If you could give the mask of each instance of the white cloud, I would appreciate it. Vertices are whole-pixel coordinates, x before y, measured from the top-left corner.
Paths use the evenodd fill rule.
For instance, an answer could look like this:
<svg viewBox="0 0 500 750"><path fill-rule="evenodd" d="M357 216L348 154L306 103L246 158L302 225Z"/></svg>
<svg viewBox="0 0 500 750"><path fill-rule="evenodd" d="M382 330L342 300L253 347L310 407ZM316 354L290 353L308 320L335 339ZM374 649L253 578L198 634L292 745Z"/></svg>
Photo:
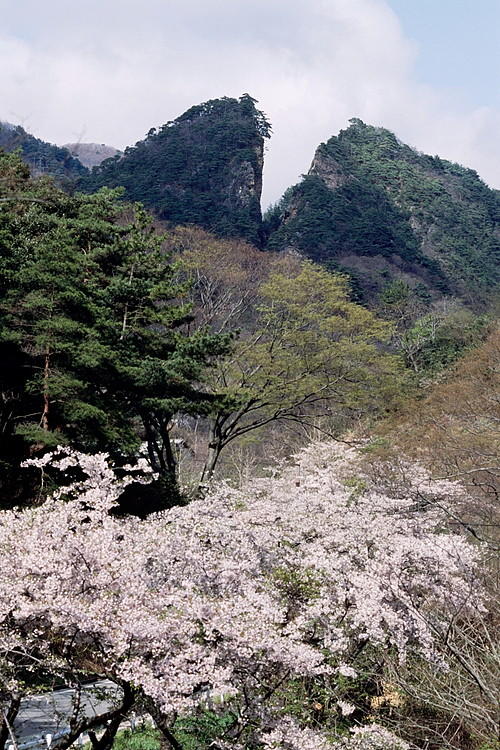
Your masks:
<svg viewBox="0 0 500 750"><path fill-rule="evenodd" d="M149 129L177 116L193 104L222 95L238 96L247 91L257 98L273 124L274 135L269 146L265 174L265 199L274 200L308 168L316 146L346 125L353 115L373 124L384 125L421 150L456 160L477 169L490 184L500 187L498 130L500 113L486 106L476 111L460 109L451 92L445 97L416 81L412 73L417 47L405 37L397 18L384 0L131 0L84 0L79 13L69 18L64 0L24 0L23 4L4 0L3 16L8 20L0 37L0 119L20 121L39 137L59 143L81 139L123 147L143 137Z"/></svg>

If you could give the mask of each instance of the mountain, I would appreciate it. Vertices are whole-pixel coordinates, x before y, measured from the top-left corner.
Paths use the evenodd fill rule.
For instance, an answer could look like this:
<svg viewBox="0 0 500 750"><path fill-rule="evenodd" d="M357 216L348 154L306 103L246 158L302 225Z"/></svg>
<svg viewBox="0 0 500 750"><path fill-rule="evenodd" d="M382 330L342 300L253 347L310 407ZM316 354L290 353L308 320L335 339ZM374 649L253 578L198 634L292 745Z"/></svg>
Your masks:
<svg viewBox="0 0 500 750"><path fill-rule="evenodd" d="M80 161L76 158L65 148L43 141L28 133L21 126L17 126L4 122L0 122L0 147L8 152L20 149L23 159L30 165L32 174L36 176L42 174L50 174L64 184L69 185L85 175L87 170Z"/></svg>
<svg viewBox="0 0 500 750"><path fill-rule="evenodd" d="M367 125L355 118L348 128L319 146L308 173L301 182L288 190L280 203L267 213L266 222L269 249L296 251L332 268L348 271L362 298L369 300L374 298L395 279L402 279L414 288L418 286L424 294L434 296L444 293L457 295L469 304L476 305L495 291L500 281L500 193L487 187L474 171L441 159L423 154L400 142L394 134L384 128Z"/></svg>
<svg viewBox="0 0 500 750"><path fill-rule="evenodd" d="M90 143L70 143L64 144L63 148L67 149L75 157L86 167L90 169L101 164L105 160L121 154L122 152L115 148L104 144Z"/></svg>
<svg viewBox="0 0 500 750"><path fill-rule="evenodd" d="M204 228L220 236L234 236L244 238L259 246L262 242L261 198L264 139L270 136L270 126L264 115L255 106L256 101L246 94L238 99L224 97L195 106L176 119L156 129L151 129L145 139L126 149L123 156L106 160L81 182L81 189L90 192L104 186L124 186L128 199L141 201L162 220L177 224L193 224Z"/></svg>
<svg viewBox="0 0 500 750"><path fill-rule="evenodd" d="M260 208L264 143L272 131L264 114L256 108L256 101L246 93L238 99L225 97L194 106L176 119L148 132L147 137L122 153L102 144L68 144L68 149L51 145L8 123L0 123L0 146L8 150L20 147L34 174L49 173L88 193L103 187L124 186L126 199L142 201L159 219L172 224L198 226L220 237L240 237L263 249L299 253L329 267L349 274L357 300L376 304L394 282L406 284L423 302L447 295L455 296L475 310L483 309L498 291L500 280L500 191L490 190L474 171L442 159L417 152L385 128L369 126L358 119L350 120L350 126L318 147L307 175L262 217ZM81 162L95 164L104 158L90 173Z"/></svg>

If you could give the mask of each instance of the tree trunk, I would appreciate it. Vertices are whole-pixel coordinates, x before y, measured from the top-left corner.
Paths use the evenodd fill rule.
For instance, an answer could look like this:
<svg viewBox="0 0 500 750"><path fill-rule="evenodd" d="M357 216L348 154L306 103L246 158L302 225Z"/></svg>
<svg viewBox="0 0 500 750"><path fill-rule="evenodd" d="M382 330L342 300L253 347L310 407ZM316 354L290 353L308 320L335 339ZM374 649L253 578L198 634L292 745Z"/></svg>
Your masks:
<svg viewBox="0 0 500 750"><path fill-rule="evenodd" d="M81 719L79 722L75 716L75 721L70 723L70 733L53 744L54 750L68 750L83 733L87 732L94 750L111 750L114 739L120 725L130 711L135 702L135 696L132 687L127 683L120 683L123 690L123 698L119 707L106 712L100 715ZM94 730L103 726L105 727L104 734L98 739Z"/></svg>
<svg viewBox="0 0 500 750"><path fill-rule="evenodd" d="M199 489L201 489L209 482L212 477L221 452L221 447L219 443L214 443L210 442L208 448L208 453L199 482Z"/></svg>
<svg viewBox="0 0 500 750"><path fill-rule="evenodd" d="M183 750L182 745L177 740L171 730L171 722L167 716L160 711L152 701L147 701L149 714L150 713L158 729L161 733L160 746L161 750Z"/></svg>
<svg viewBox="0 0 500 750"><path fill-rule="evenodd" d="M12 729L13 724L19 710L20 704L20 697L16 696L12 696L10 702L10 704L6 710L2 711L0 726L0 748L5 747L8 740L11 740L14 747L16 749L16 744Z"/></svg>
<svg viewBox="0 0 500 750"><path fill-rule="evenodd" d="M206 485L212 477L223 447L219 427L216 421L210 428L208 444L208 453L198 484L198 494L202 493Z"/></svg>
<svg viewBox="0 0 500 750"><path fill-rule="evenodd" d="M124 693L122 703L119 710L114 717L110 719L102 736L98 740L94 732L88 732L91 741L93 750L111 750L113 746L114 740L120 725L131 709L135 701L132 688L127 683L122 686Z"/></svg>
<svg viewBox="0 0 500 750"><path fill-rule="evenodd" d="M40 424L43 430L48 431L49 429L49 420L50 402L49 385L50 363L50 352L47 348L45 355L44 369L43 386L43 405L44 403Z"/></svg>
<svg viewBox="0 0 500 750"><path fill-rule="evenodd" d="M176 478L177 476L177 464L175 456L173 452L170 437L170 432L168 428L169 419L161 426L161 436L166 462L167 470L171 477Z"/></svg>

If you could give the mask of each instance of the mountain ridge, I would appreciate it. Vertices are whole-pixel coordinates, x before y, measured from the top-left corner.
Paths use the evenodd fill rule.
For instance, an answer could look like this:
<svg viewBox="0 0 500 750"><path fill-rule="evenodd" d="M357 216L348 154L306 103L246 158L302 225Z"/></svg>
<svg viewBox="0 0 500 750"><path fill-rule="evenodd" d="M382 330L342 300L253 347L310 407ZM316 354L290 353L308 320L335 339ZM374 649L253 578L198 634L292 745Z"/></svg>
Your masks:
<svg viewBox="0 0 500 750"><path fill-rule="evenodd" d="M122 155L122 152L116 148L105 144L80 142L75 143L67 143L62 146L64 147L88 169L98 166L105 160L113 157L117 155Z"/></svg>
<svg viewBox="0 0 500 750"><path fill-rule="evenodd" d="M252 97L245 93L238 99L224 97L197 105L158 128L151 128L145 138L121 153L101 144L66 144L76 150L84 147L93 152L101 162L90 172L69 150L46 143L26 133L20 126L0 123L0 145L9 150L20 146L34 173L50 173L70 186L90 193L102 187L125 186L125 199L142 201L161 221L171 225L196 225L220 237L241 237L263 250L297 253L350 276L354 294L370 305L396 280L403 281L423 298L436 299L444 295L455 296L474 309L485 308L497 293L500 282L500 192L489 188L474 171L438 157L424 154L403 143L389 130L352 119L348 127L318 146L307 174L262 216L260 203L264 157L264 141L271 136L271 125ZM112 151L111 158L99 159Z"/></svg>
<svg viewBox="0 0 500 750"><path fill-rule="evenodd" d="M261 197L264 141L270 134L270 127L263 113L255 108L256 100L244 93L239 99L225 97L195 105L174 120L149 131L145 139L126 149L123 156L106 160L89 175L81 180L80 187L86 192L92 192L102 186L112 187L123 186L128 199L141 201L162 220L174 224L194 224L221 236L242 237L258 246L262 246L262 220L260 202Z"/></svg>

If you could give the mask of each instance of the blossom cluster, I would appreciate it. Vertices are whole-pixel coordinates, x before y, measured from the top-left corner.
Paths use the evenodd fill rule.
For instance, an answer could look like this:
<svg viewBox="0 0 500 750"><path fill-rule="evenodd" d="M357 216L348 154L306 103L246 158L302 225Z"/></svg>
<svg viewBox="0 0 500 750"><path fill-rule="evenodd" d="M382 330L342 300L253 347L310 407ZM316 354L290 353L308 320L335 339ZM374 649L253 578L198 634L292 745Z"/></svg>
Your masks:
<svg viewBox="0 0 500 750"><path fill-rule="evenodd" d="M263 747L267 750L314 750L380 750L409 750L409 745L384 728L374 723L352 729L350 734L330 743L320 732L307 728L300 728L291 718L287 717L280 722L279 727L266 734L263 738Z"/></svg>
<svg viewBox="0 0 500 750"><path fill-rule="evenodd" d="M256 692L268 676L338 674L354 680L357 671L349 661L360 642L395 649L403 660L409 651L434 660L434 633L440 619L456 609L479 604L473 575L478 552L460 536L443 531L435 506L418 510L410 493L405 497L352 481L352 471L358 471L356 450L328 443L312 445L277 476L252 481L239 490L223 484L214 487L206 497L143 519L110 514L126 484L144 476L146 466L129 467L129 476L117 477L104 454L89 457L65 450L55 460L60 470L79 466L85 478L59 491L41 507L0 514L0 664L8 665L14 652L36 650L37 658L54 659L51 642L58 641L58 653L70 653L75 661L83 644L102 674L136 684L164 713L189 711L208 695L231 696ZM264 747L323 748L318 737L305 736L294 744L283 735L289 724L264 735ZM457 493L456 485L441 482L438 487L419 469L415 474L421 492ZM363 750L361 738L352 750Z"/></svg>

